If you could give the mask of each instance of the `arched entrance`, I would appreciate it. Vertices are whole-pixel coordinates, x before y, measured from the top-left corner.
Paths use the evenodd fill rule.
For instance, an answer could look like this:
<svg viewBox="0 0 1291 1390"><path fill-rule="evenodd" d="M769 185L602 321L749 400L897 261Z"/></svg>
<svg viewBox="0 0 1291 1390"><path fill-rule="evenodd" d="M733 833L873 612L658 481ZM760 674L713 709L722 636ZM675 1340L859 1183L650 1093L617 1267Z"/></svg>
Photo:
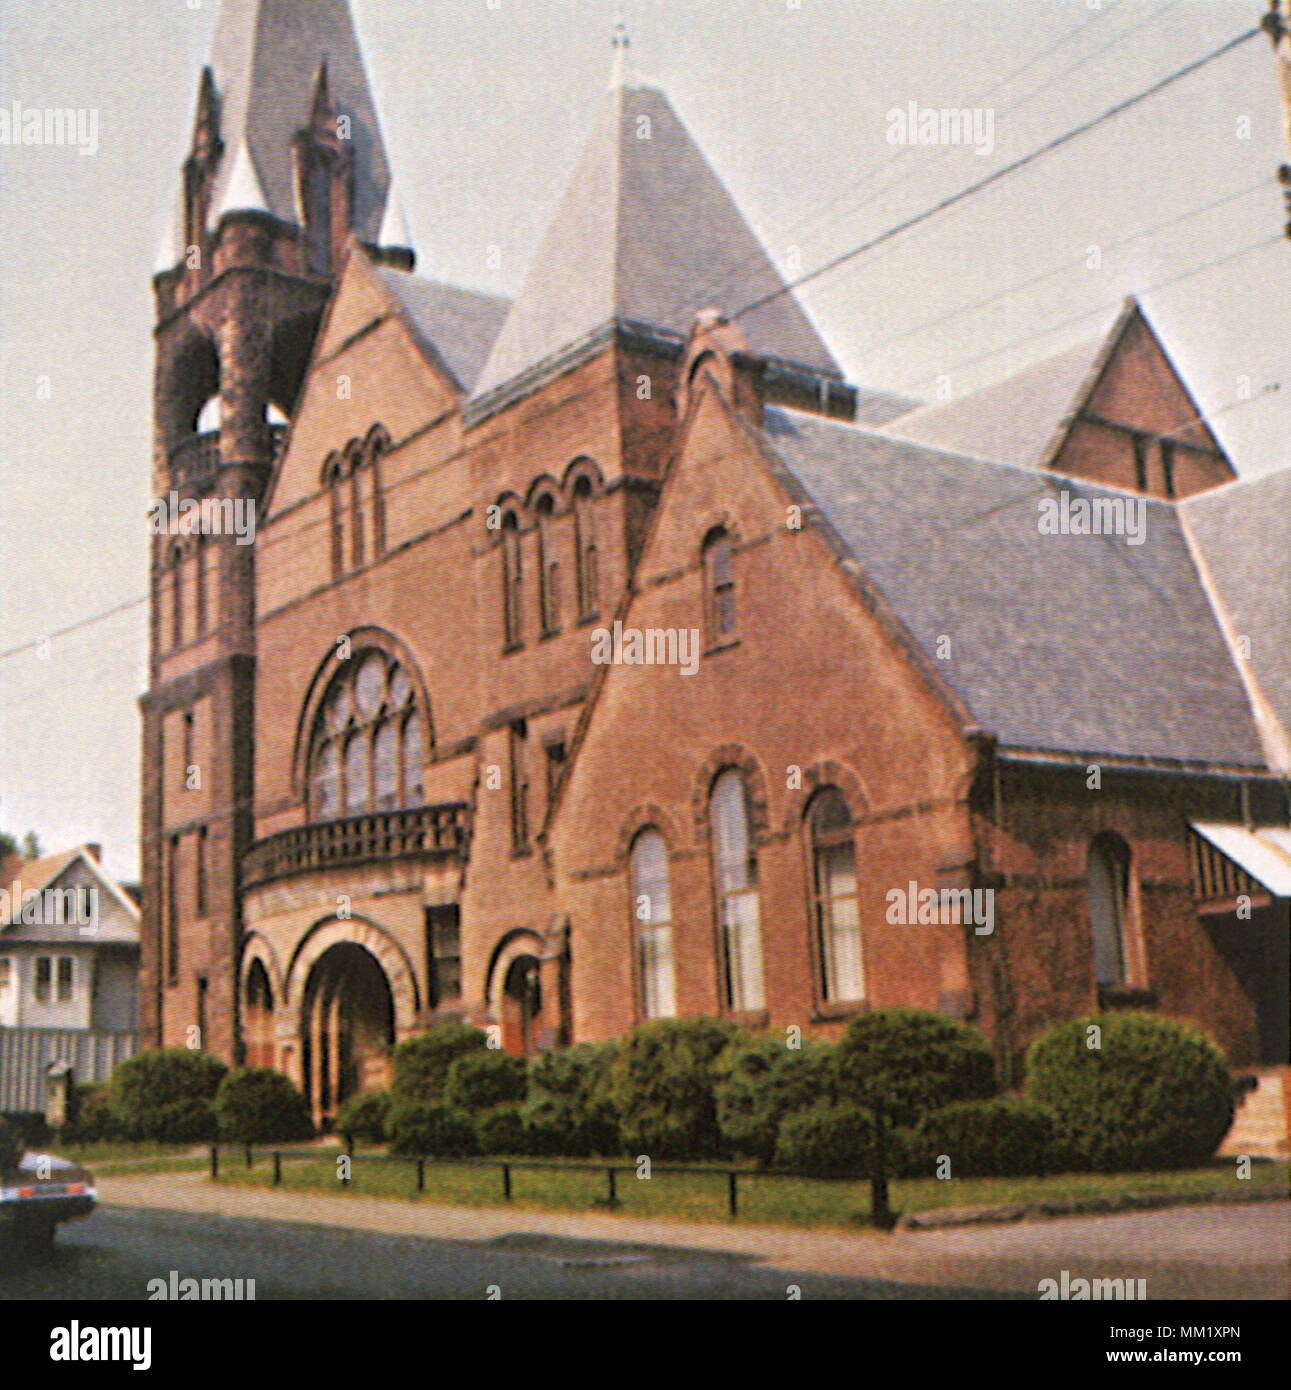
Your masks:
<svg viewBox="0 0 1291 1390"><path fill-rule="evenodd" d="M504 979L500 1012L504 1050L518 1055L529 1056L537 1053L542 1020L542 994L539 963L537 957L525 954L511 960Z"/></svg>
<svg viewBox="0 0 1291 1390"><path fill-rule="evenodd" d="M395 1006L389 983L379 961L367 949L353 942L339 942L327 948L313 964L307 976L301 1010L302 1071L305 1091L317 1120L334 1116L340 1104L356 1093L387 1088L391 1079L391 1054L395 1039Z"/></svg>
<svg viewBox="0 0 1291 1390"><path fill-rule="evenodd" d="M246 973L244 991L243 1030L246 1049L246 1066L254 1068L272 1068L275 1064L274 1031L274 991L264 962L257 958L252 961Z"/></svg>

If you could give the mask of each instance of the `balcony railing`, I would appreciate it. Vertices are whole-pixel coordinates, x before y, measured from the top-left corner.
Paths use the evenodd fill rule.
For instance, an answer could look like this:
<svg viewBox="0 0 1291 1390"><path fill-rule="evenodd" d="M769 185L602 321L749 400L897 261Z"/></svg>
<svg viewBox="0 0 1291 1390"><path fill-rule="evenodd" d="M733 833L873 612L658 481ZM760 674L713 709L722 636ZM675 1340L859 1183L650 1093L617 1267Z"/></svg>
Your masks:
<svg viewBox="0 0 1291 1390"><path fill-rule="evenodd" d="M250 887L312 871L415 858L455 855L464 859L468 851L470 827L469 807L464 803L449 803L391 811L311 824L282 832L255 843L242 859L243 887Z"/></svg>
<svg viewBox="0 0 1291 1390"><path fill-rule="evenodd" d="M190 436L170 452L169 459L172 486L180 488L214 479L220 468L219 430ZM275 462L280 456L288 428L283 425L270 425L269 429L272 457Z"/></svg>

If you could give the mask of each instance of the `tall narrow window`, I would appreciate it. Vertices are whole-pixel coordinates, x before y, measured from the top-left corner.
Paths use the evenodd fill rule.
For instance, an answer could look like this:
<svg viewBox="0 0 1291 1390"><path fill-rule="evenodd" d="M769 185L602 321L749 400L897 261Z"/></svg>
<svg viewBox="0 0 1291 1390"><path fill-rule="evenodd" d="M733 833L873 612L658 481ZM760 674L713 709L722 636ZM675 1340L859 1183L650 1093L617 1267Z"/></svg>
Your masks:
<svg viewBox="0 0 1291 1390"><path fill-rule="evenodd" d="M314 818L318 820L334 819L340 813L340 753L336 742L328 742L317 749L314 762L313 798L314 802Z"/></svg>
<svg viewBox="0 0 1291 1390"><path fill-rule="evenodd" d="M404 804L410 807L421 806L423 799L423 767L425 756L425 743L421 716L415 712L408 717L404 727L403 736L403 770Z"/></svg>
<svg viewBox="0 0 1291 1390"><path fill-rule="evenodd" d="M1148 441L1146 437L1139 434L1134 434L1133 441L1136 486L1139 491L1147 492L1149 487L1148 470Z"/></svg>
<svg viewBox="0 0 1291 1390"><path fill-rule="evenodd" d="M641 832L634 841L631 854L631 885L642 986L642 1004L644 1016L649 1019L675 1016L675 981L673 960L668 852L662 833L652 828Z"/></svg>
<svg viewBox="0 0 1291 1390"><path fill-rule="evenodd" d="M174 835L169 841L165 872L166 878L167 968L167 979L170 986L178 983L180 946L178 887L180 839Z"/></svg>
<svg viewBox="0 0 1291 1390"><path fill-rule="evenodd" d="M1099 985L1118 985L1126 982L1126 934L1131 893L1131 857L1129 847L1119 835L1104 833L1095 837L1091 844L1088 862L1089 908L1096 980Z"/></svg>
<svg viewBox="0 0 1291 1390"><path fill-rule="evenodd" d="M370 464L372 495L373 551L374 558L379 558L385 554L387 544L386 501L382 484L382 458L384 450L384 442L380 438L371 445Z"/></svg>
<svg viewBox="0 0 1291 1390"><path fill-rule="evenodd" d="M196 633L199 637L205 634L208 624L207 561L209 550L204 536L199 536L196 543L195 562Z"/></svg>
<svg viewBox="0 0 1291 1390"><path fill-rule="evenodd" d="M72 1001L74 994L74 962L71 956L58 956L57 961L57 999L60 1003Z"/></svg>
<svg viewBox="0 0 1291 1390"><path fill-rule="evenodd" d="M379 726L374 739L373 752L374 770L373 775L375 808L379 811L394 809L399 803L399 778L400 774L398 729L394 722L388 720Z"/></svg>
<svg viewBox="0 0 1291 1390"><path fill-rule="evenodd" d="M591 481L583 476L576 482L574 494L574 508L576 559L576 571L580 622L589 620L597 616L598 594L598 553L596 541L594 508Z"/></svg>
<svg viewBox="0 0 1291 1390"><path fill-rule="evenodd" d="M539 501L537 508L538 553L541 619L543 636L553 634L559 625L558 563L552 534L554 511L554 499L547 494Z"/></svg>
<svg viewBox="0 0 1291 1390"><path fill-rule="evenodd" d="M176 648L182 646L184 638L183 597L183 556L177 545L171 552L172 630L172 645Z"/></svg>
<svg viewBox="0 0 1291 1390"><path fill-rule="evenodd" d="M362 566L365 560L364 529L364 510L362 493L363 471L356 467L351 474L351 540L352 548L351 561L354 568Z"/></svg>
<svg viewBox="0 0 1291 1390"><path fill-rule="evenodd" d="M811 845L815 910L824 999L831 1002L851 1002L863 999L864 993L853 823L846 801L836 788L824 788L813 799L808 816Z"/></svg>
<svg viewBox="0 0 1291 1390"><path fill-rule="evenodd" d="M52 958L48 956L37 956L36 961L34 991L36 1002L41 1003L49 1003L51 999L52 975Z"/></svg>
<svg viewBox="0 0 1291 1390"><path fill-rule="evenodd" d="M192 710L185 712L183 719L182 758L182 766L180 770L180 785L182 789L188 789L191 770L194 765L195 750L194 746L195 738L195 716Z"/></svg>
<svg viewBox="0 0 1291 1390"><path fill-rule="evenodd" d="M430 992L432 1007L441 1008L461 998L461 957L459 908L455 905L426 908L427 943L431 977Z"/></svg>
<svg viewBox="0 0 1291 1390"><path fill-rule="evenodd" d="M328 477L329 486L331 521L331 554L333 579L338 579L343 575L345 568L344 508L341 492L341 482L339 466L335 466Z"/></svg>
<svg viewBox="0 0 1291 1390"><path fill-rule="evenodd" d="M1163 471L1164 485L1166 496L1173 498L1176 494L1175 465L1175 444L1173 440L1161 439L1160 444L1161 458Z"/></svg>
<svg viewBox="0 0 1291 1390"><path fill-rule="evenodd" d="M736 1012L762 1009L765 1003L756 868L750 836L747 800L743 780L739 772L728 768L714 783L710 800L713 856L725 961L727 1003Z"/></svg>
<svg viewBox="0 0 1291 1390"><path fill-rule="evenodd" d="M344 763L345 805L347 815L358 815L371 808L370 769L371 765L369 735L363 730L351 736L346 746Z"/></svg>
<svg viewBox="0 0 1291 1390"><path fill-rule="evenodd" d="M509 743L513 849L518 852L527 849L529 842L528 811L528 787L526 761L527 729L524 721L518 721L509 727Z"/></svg>
<svg viewBox="0 0 1291 1390"><path fill-rule="evenodd" d="M730 538L724 530L717 528L706 539L703 552L703 563L709 639L710 645L716 645L734 634L736 624L735 603L735 587Z"/></svg>
<svg viewBox="0 0 1291 1390"><path fill-rule="evenodd" d="M505 644L508 649L519 646L523 641L522 622L523 577L521 540L517 515L509 511L503 519L502 536L504 596L504 624Z"/></svg>
<svg viewBox="0 0 1291 1390"><path fill-rule="evenodd" d="M207 827L203 825L198 831L196 845L195 886L195 913L197 917L205 917L207 909L207 890L206 885L207 863L207 842L208 834Z"/></svg>

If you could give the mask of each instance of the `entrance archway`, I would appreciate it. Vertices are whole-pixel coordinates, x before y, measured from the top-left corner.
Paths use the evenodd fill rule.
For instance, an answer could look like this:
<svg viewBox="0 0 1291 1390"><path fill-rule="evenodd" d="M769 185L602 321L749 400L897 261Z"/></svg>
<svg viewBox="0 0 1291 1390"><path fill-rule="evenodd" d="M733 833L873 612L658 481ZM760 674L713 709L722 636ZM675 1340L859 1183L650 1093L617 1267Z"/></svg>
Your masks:
<svg viewBox="0 0 1291 1390"><path fill-rule="evenodd" d="M391 1056L395 1038L395 1007L390 985L378 959L365 948L353 942L339 942L327 948L313 964L307 977L301 1008L301 1044L304 1087L316 1119L330 1118L347 1098L361 1092L388 1088L391 1078Z"/></svg>
<svg viewBox="0 0 1291 1390"><path fill-rule="evenodd" d="M528 954L515 957L510 963L504 979L501 1004L501 1021L504 1050L518 1055L529 1056L537 1054L542 1022L542 994L539 963L536 957Z"/></svg>

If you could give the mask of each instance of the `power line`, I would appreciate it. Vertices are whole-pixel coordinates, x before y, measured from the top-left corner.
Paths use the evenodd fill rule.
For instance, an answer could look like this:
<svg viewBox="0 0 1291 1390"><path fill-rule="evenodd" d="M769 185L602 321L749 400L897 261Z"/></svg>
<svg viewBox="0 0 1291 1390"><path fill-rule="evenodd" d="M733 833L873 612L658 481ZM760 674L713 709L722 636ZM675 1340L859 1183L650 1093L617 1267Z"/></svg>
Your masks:
<svg viewBox="0 0 1291 1390"><path fill-rule="evenodd" d="M1012 284L985 297L960 306L946 313L919 323L897 335L882 339L861 349L861 355L869 355L978 309L983 308L1086 263L1087 257L1085 253L1023 281ZM1256 192L1268 188L1276 182L1275 177L1269 176L1241 190L1224 195L1210 202L1144 228L1132 234L1099 248L1104 253L1112 252Z"/></svg>
<svg viewBox="0 0 1291 1390"><path fill-rule="evenodd" d="M1070 317L988 352L958 361L910 384L895 389L904 392L912 391L919 386L946 376L964 366L974 365L1099 314L1108 312L1124 303L1124 295ZM1251 244L1164 279L1137 291L1139 297L1153 293L1256 251L1280 244L1285 240L1281 233L1264 240Z"/></svg>
<svg viewBox="0 0 1291 1390"><path fill-rule="evenodd" d="M793 291L961 203L1146 100L1232 51L1263 31L1257 26L1228 41L1207 55L1164 77L1142 91L1116 104L1099 115L1050 140L1038 148L888 229L858 246L840 254L816 269L749 303L731 317L736 320Z"/></svg>
<svg viewBox="0 0 1291 1390"><path fill-rule="evenodd" d="M37 648L44 642L51 641L73 634L116 615L146 604L150 599L146 595L124 602L72 624L72 625L0 652L0 661Z"/></svg>

